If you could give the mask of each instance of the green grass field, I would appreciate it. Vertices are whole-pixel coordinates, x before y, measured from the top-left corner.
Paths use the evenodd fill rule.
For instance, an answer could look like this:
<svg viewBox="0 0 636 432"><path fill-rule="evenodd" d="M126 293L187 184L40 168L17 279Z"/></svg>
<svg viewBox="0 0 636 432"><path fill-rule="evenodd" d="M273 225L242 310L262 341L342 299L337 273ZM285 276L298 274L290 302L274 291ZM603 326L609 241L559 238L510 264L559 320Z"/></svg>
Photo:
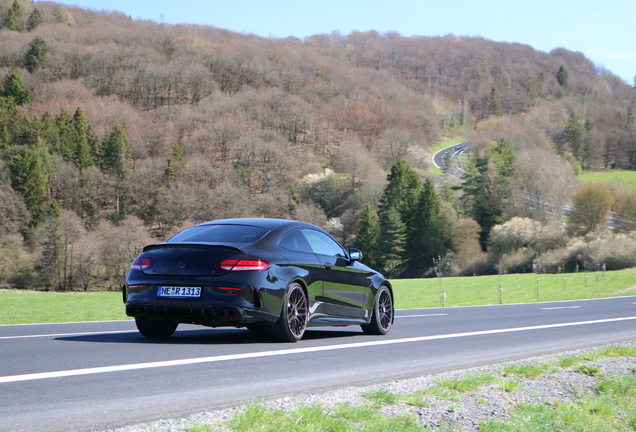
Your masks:
<svg viewBox="0 0 636 432"><path fill-rule="evenodd" d="M636 295L636 269L605 272L576 273L553 275L516 274L497 276L488 276L392 280L397 309L441 307L443 298L445 307L500 304L500 282L501 284L501 300L503 304L602 298L606 297ZM12 324L99 321L129 319L125 314L120 292L78 292L64 293L15 290L0 290L0 324ZM442 289L445 295L441 297Z"/></svg>
<svg viewBox="0 0 636 432"><path fill-rule="evenodd" d="M467 141L468 140L464 137L460 137L447 141L441 142L433 146L428 148L428 151L432 154L434 154L440 150L447 147Z"/></svg>
<svg viewBox="0 0 636 432"><path fill-rule="evenodd" d="M610 170L606 171L588 171L583 173L578 176L578 179L583 182L597 181L611 183L616 182L623 185L632 192L636 192L636 171L616 170Z"/></svg>
<svg viewBox="0 0 636 432"><path fill-rule="evenodd" d="M17 290L0 290L0 324L16 324L39 323L98 321L129 319L125 314L121 292L72 292L66 293Z"/></svg>
<svg viewBox="0 0 636 432"><path fill-rule="evenodd" d="M395 290L396 308L400 309L438 307L442 305L442 289L445 295L445 307L499 304L500 292L499 288L501 283L501 298L503 304L569 300L599 298L626 295L636 295L636 268L602 273L591 272L585 273L554 274L536 275L532 273L503 275L448 278L406 279L391 281ZM539 296L537 298L537 280Z"/></svg>

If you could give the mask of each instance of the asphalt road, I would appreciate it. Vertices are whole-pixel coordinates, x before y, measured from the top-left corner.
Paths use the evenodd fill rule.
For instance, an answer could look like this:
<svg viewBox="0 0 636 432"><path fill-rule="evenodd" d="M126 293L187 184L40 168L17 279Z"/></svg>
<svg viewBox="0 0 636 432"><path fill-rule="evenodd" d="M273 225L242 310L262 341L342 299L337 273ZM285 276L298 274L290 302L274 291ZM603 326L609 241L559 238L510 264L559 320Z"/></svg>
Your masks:
<svg viewBox="0 0 636 432"><path fill-rule="evenodd" d="M385 337L365 336L358 328L310 329L303 340L295 344L269 343L261 335L241 329L210 329L181 325L173 337L164 341L151 341L137 334L131 321L94 323L0 326L0 431L97 431L121 425L230 406L252 399L314 392L343 386L370 384L622 341L636 339L636 296L610 299L521 305L408 310L399 311L393 329Z"/></svg>
<svg viewBox="0 0 636 432"><path fill-rule="evenodd" d="M437 152L433 156L433 160L436 167L442 170L446 170L446 160L447 156L456 157L458 161L462 153L466 152L468 149L468 142L463 142L443 149Z"/></svg>

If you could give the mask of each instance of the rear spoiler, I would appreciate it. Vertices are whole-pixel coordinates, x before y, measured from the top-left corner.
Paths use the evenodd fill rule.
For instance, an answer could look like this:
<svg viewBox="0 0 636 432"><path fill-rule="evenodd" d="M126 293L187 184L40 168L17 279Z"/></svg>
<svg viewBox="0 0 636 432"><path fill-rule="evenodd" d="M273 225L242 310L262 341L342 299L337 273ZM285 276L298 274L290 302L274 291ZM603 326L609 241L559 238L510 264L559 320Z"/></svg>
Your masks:
<svg viewBox="0 0 636 432"><path fill-rule="evenodd" d="M147 245L143 248L143 252L160 249L192 248L211 249L223 250L240 253L244 252L243 250L237 247L233 246L229 246L226 244L202 243L162 243L160 244L155 244Z"/></svg>

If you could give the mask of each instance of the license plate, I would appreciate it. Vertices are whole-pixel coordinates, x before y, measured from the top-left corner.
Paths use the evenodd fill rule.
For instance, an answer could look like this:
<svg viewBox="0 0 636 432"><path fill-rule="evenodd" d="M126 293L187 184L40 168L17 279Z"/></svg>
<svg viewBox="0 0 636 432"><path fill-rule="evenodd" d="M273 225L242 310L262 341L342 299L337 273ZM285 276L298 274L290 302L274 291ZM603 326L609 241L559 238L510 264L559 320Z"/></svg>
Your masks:
<svg viewBox="0 0 636 432"><path fill-rule="evenodd" d="M160 297L177 297L196 298L200 297L201 293L201 287L179 287L163 286L159 286L157 294Z"/></svg>

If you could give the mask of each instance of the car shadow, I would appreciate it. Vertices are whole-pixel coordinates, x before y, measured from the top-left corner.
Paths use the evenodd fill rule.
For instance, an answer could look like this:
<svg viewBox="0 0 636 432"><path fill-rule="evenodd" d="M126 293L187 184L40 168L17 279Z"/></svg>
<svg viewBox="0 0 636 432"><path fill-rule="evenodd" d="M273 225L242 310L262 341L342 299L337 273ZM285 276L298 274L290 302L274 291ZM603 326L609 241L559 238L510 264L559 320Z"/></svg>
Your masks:
<svg viewBox="0 0 636 432"><path fill-rule="evenodd" d="M280 342L274 341L267 336L266 332L252 331L245 329L194 329L192 330L177 330L171 338L161 339L150 339L137 332L123 333L110 333L87 335L66 336L56 337L54 340L76 342L101 343L136 344L185 345L238 345L261 344L279 344ZM312 330L306 331L302 340L320 340L344 338L363 335L360 331L324 330Z"/></svg>

